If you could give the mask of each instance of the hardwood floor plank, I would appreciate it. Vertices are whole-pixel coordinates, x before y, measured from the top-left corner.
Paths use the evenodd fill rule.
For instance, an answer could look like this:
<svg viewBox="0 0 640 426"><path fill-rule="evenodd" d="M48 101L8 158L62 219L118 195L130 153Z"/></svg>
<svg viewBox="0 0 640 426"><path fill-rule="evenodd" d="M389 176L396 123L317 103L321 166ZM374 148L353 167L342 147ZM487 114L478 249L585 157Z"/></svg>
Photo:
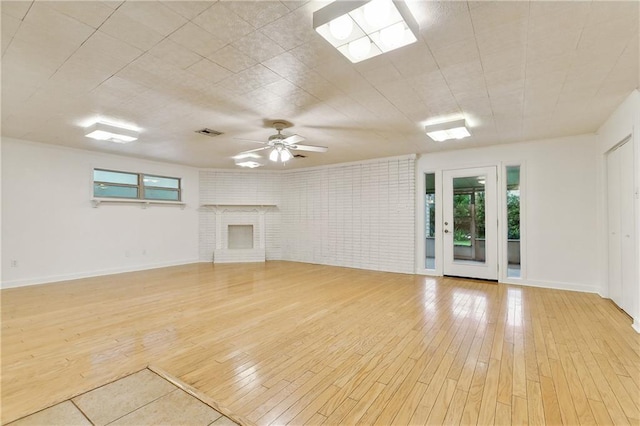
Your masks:
<svg viewBox="0 0 640 426"><path fill-rule="evenodd" d="M511 410L511 420L514 425L520 425L524 426L529 424L527 400L523 398L513 396Z"/></svg>
<svg viewBox="0 0 640 426"><path fill-rule="evenodd" d="M527 381L527 399L528 421L530 425L541 425L546 424L545 414L541 387L539 382L531 381Z"/></svg>
<svg viewBox="0 0 640 426"><path fill-rule="evenodd" d="M263 426L271 423L314 424L403 424L414 423L477 424L481 423L548 424L568 423L637 424L640 420L640 336L631 328L628 317L609 301L593 294L489 283L465 279L428 277L289 262L272 261L264 263L229 265L195 264L4 290L0 291L2 347L2 410L0 421L4 424L141 369L152 363L238 415Z"/></svg>

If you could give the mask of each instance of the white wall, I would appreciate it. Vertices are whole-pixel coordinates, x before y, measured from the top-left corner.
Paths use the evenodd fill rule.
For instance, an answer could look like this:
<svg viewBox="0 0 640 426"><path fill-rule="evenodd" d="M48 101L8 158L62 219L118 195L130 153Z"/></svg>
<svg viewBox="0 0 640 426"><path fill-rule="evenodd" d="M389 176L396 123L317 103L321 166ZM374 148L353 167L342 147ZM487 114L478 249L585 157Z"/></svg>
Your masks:
<svg viewBox="0 0 640 426"><path fill-rule="evenodd" d="M598 228L595 199L596 177L594 171L596 167L595 157L596 139L593 134L572 137L430 154L424 155L418 160L417 181L422 182L424 173L460 168L496 165L500 176L505 165L522 164L521 174L523 199L521 209L523 218L522 233L522 252L523 278L517 282L530 285L595 292L601 292L601 282L599 278L595 235ZM424 235L424 200L421 194L416 200L417 236ZM423 259L419 254L417 269L424 271ZM418 236L417 246L425 243ZM420 194L424 188L422 183L419 188ZM507 281L502 273L502 282ZM441 267L436 273L442 273ZM500 188L499 193L504 197Z"/></svg>
<svg viewBox="0 0 640 426"><path fill-rule="evenodd" d="M2 138L2 288L193 262L198 261L198 170L193 168L60 147L12 139ZM98 208L91 207L92 189L92 171L93 167L182 177L183 199L187 204L184 210L174 206L154 206L144 209L137 205L102 205ZM10 266L13 260L17 261L17 267Z"/></svg>
<svg viewBox="0 0 640 426"><path fill-rule="evenodd" d="M608 275L608 259L607 255L608 239L607 230L606 189L607 185L606 178L606 152L631 134L634 151L635 191L635 217L636 229L635 236L636 282L637 286L634 304L636 312L629 313L634 319L634 328L640 333L640 263L638 259L640 255L640 199L640 139L639 135L640 123L640 92L636 89L629 96L614 112L598 130L596 157L598 185L598 220L602 225L599 230L598 236L600 275L602 281L606 283ZM605 283L604 295L607 295L607 288Z"/></svg>
<svg viewBox="0 0 640 426"><path fill-rule="evenodd" d="M281 253L280 210L282 186L282 173L257 170L240 171L226 170L201 170L199 174L200 184L200 204L219 204L274 205L278 207L269 207L265 213L266 233L266 260L281 260ZM199 257L202 262L212 262L216 239L216 216L214 208L200 207L200 224ZM251 216L250 213L247 217L247 223L250 223Z"/></svg>
<svg viewBox="0 0 640 426"><path fill-rule="evenodd" d="M415 156L406 156L294 171L284 173L282 200L283 258L287 260L395 272L414 273L415 247L414 243L415 229Z"/></svg>

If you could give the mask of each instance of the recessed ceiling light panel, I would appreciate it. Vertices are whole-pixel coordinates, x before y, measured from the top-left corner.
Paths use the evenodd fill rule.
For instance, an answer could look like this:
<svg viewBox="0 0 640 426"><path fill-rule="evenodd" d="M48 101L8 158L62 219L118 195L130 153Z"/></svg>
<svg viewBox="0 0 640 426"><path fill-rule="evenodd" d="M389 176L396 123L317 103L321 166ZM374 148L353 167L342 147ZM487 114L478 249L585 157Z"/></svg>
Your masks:
<svg viewBox="0 0 640 426"><path fill-rule="evenodd" d="M437 142L441 142L452 139L460 139L471 136L464 119L458 120L435 124L425 126L425 131L430 138Z"/></svg>
<svg viewBox="0 0 640 426"><path fill-rule="evenodd" d="M395 49L399 48L417 41L418 25L403 0L372 0L370 1L336 1L315 12L313 16L313 25L315 30L352 62L356 63Z"/></svg>
<svg viewBox="0 0 640 426"><path fill-rule="evenodd" d="M120 127L112 124L101 122L97 122L85 128L85 136L92 139L109 141L111 142L125 144L137 140L139 135L137 131L130 129Z"/></svg>

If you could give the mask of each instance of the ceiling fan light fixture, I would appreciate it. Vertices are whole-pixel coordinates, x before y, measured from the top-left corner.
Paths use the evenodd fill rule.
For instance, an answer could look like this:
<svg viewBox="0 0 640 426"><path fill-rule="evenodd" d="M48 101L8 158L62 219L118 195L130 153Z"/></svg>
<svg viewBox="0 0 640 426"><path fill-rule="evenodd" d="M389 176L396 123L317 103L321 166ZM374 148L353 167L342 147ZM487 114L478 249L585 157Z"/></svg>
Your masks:
<svg viewBox="0 0 640 426"><path fill-rule="evenodd" d="M313 26L316 31L352 62L356 63L417 41L418 24L403 0L356 0L352 1L335 1L313 13Z"/></svg>
<svg viewBox="0 0 640 426"><path fill-rule="evenodd" d="M279 160L280 154L279 150L276 148L274 148L271 152L269 156L270 161L276 162Z"/></svg>
<svg viewBox="0 0 640 426"><path fill-rule="evenodd" d="M293 157L292 153L287 148L283 148L280 154L280 158L283 163L288 161L292 159Z"/></svg>
<svg viewBox="0 0 640 426"><path fill-rule="evenodd" d="M441 142L453 139L460 139L471 136L471 135L466 125L465 119L458 120L434 124L425 126L425 131L430 138L437 142Z"/></svg>

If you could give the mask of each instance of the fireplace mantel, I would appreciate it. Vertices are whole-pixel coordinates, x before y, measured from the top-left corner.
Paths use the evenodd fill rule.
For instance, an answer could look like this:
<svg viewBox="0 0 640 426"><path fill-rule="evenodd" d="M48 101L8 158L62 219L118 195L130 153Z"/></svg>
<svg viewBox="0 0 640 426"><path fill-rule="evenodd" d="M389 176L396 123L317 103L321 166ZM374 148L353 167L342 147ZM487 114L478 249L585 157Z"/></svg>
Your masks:
<svg viewBox="0 0 640 426"><path fill-rule="evenodd" d="M212 210L216 216L216 240L213 263L257 262L264 262L266 259L266 229L265 214L271 208L278 206L274 204L219 203L204 203L200 207ZM254 241L257 242L253 249L230 249L228 246L228 225L252 225L254 230ZM253 215L250 219L246 218L247 213Z"/></svg>

